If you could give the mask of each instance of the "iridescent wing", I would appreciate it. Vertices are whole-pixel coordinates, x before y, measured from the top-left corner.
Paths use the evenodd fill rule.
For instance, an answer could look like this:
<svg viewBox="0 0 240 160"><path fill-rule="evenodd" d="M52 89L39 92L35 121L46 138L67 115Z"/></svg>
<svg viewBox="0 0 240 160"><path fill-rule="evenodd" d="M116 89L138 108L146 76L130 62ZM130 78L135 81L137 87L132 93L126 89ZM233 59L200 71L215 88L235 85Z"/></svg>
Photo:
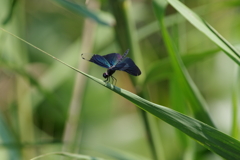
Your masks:
<svg viewBox="0 0 240 160"><path fill-rule="evenodd" d="M121 62L117 63L117 65L112 67L112 68L109 69L114 70L119 70L124 71L132 75L137 76L141 75L141 71L140 70L132 60L133 59L131 59L127 57L128 58L124 58Z"/></svg>
<svg viewBox="0 0 240 160"><path fill-rule="evenodd" d="M106 68L110 68L111 66L111 65L104 57L104 56L97 55L93 55L89 61L94 63L102 67Z"/></svg>
<svg viewBox="0 0 240 160"><path fill-rule="evenodd" d="M120 61L121 61L122 57L120 54L116 53L111 53L103 56L97 55L93 55L89 61L94 63L100 66L105 68L109 68L115 65Z"/></svg>
<svg viewBox="0 0 240 160"><path fill-rule="evenodd" d="M129 49L127 49L123 55L116 53L112 53L102 56L111 64L109 65L114 66L121 62L127 55L129 51Z"/></svg>
<svg viewBox="0 0 240 160"><path fill-rule="evenodd" d="M116 53L111 53L103 56L108 62L111 66L113 66L117 64L122 58L122 56L120 54Z"/></svg>

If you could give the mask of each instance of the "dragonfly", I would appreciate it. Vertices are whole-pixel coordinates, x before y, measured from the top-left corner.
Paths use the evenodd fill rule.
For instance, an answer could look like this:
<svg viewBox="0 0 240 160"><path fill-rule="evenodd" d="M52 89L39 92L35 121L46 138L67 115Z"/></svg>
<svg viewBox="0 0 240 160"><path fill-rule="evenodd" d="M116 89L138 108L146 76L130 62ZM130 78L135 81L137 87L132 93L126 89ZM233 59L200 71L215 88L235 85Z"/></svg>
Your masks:
<svg viewBox="0 0 240 160"><path fill-rule="evenodd" d="M117 79L112 75L114 74L116 70L124 71L134 76L138 76L141 75L141 71L133 61L131 58L127 57L126 57L129 52L129 49L127 49L123 55L122 55L118 53L111 53L103 56L95 54L88 60L83 57L83 54L81 54L81 55L83 59L94 63L104 68L107 68L107 71L103 73L103 76L106 80L103 82L110 82L110 77L112 80L112 84L114 81L114 79L117 83Z"/></svg>

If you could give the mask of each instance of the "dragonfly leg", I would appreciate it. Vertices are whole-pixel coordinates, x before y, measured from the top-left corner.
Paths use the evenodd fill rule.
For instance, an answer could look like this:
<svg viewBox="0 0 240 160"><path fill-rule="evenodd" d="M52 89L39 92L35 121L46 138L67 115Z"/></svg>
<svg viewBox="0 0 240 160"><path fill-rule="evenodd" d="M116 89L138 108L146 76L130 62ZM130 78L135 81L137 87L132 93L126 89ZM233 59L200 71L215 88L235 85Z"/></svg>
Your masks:
<svg viewBox="0 0 240 160"><path fill-rule="evenodd" d="M109 78L108 76L104 82L109 82Z"/></svg>
<svg viewBox="0 0 240 160"><path fill-rule="evenodd" d="M115 84L113 85L116 85L117 81L117 79L115 77L111 76L113 80L113 83L115 79Z"/></svg>

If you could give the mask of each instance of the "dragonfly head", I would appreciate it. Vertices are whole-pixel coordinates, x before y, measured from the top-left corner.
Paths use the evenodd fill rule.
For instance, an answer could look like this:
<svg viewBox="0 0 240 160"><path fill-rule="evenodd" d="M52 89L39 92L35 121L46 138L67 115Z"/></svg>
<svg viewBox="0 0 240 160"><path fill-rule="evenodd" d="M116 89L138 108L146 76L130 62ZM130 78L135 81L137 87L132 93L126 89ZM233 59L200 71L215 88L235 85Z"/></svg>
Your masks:
<svg viewBox="0 0 240 160"><path fill-rule="evenodd" d="M104 72L106 73L103 73L103 77L106 78L108 78L109 77L108 73Z"/></svg>

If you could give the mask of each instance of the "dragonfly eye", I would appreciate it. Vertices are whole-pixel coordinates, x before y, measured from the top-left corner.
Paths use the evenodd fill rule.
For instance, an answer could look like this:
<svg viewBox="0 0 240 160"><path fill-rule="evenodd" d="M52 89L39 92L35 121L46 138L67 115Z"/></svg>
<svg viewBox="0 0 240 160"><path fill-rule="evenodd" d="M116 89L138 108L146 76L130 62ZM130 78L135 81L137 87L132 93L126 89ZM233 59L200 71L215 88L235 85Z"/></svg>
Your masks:
<svg viewBox="0 0 240 160"><path fill-rule="evenodd" d="M103 77L106 78L109 76L107 73L103 73Z"/></svg>

